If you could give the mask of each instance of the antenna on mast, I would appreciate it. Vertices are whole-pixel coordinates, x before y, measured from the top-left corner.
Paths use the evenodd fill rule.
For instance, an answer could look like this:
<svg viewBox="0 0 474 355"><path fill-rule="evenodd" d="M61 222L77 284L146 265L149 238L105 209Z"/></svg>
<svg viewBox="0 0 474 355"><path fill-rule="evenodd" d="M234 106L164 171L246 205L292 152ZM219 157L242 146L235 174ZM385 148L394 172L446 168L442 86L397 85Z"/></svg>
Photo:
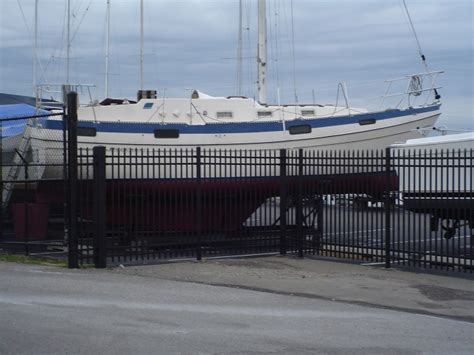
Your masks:
<svg viewBox="0 0 474 355"><path fill-rule="evenodd" d="M266 26L266 5L265 0L259 0L258 3L258 52L257 56L258 72L258 92L259 102L262 104L266 104L267 99L266 90L266 74L267 54L267 50L266 43L267 45Z"/></svg>

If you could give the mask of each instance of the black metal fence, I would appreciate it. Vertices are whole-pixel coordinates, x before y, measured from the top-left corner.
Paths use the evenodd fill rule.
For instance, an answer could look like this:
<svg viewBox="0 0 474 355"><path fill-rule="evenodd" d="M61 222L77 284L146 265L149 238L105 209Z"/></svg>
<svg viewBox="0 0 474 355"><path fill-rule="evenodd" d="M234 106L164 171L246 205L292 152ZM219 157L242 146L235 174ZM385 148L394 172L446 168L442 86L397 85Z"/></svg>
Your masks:
<svg viewBox="0 0 474 355"><path fill-rule="evenodd" d="M466 270L472 271L473 266L474 218L474 148L461 150L442 150L400 149L392 151L391 163L397 171L399 180L399 191L396 195L396 203L391 211L392 227L390 231L390 246L392 259L401 264L405 265L425 267L445 267L449 269Z"/></svg>
<svg viewBox="0 0 474 355"><path fill-rule="evenodd" d="M104 147L97 147L93 150L79 149L78 262L102 266L119 263L143 263L161 259L192 258L245 254L290 253L355 259L387 266L398 264L417 267L438 268L472 272L473 196L473 151L433 151L398 149L378 151L325 152L308 150L254 151L203 150L164 150L112 149L106 152Z"/></svg>

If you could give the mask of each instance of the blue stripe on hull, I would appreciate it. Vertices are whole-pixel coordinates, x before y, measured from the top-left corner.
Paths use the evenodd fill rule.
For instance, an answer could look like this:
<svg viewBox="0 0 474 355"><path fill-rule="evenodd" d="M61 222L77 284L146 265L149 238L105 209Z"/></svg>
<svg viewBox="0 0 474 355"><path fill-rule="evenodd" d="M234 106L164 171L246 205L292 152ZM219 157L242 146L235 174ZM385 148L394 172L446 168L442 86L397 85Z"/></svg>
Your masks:
<svg viewBox="0 0 474 355"><path fill-rule="evenodd" d="M132 133L153 134L156 128L177 129L183 134L219 134L242 133L268 132L281 131L282 125L281 121L267 122L256 121L250 122L208 123L201 125L191 125L184 123L154 123L112 122L105 122L79 121L80 127L95 127L98 132L119 133ZM439 110L440 104L421 108L413 108L405 110L395 110L372 113L366 113L348 116L314 119L294 119L285 121L286 128L302 124L309 125L314 128L337 126L357 123L362 120L373 119L377 121L418 114L435 111ZM45 128L57 130L62 129L62 122L55 120L48 120L45 124Z"/></svg>

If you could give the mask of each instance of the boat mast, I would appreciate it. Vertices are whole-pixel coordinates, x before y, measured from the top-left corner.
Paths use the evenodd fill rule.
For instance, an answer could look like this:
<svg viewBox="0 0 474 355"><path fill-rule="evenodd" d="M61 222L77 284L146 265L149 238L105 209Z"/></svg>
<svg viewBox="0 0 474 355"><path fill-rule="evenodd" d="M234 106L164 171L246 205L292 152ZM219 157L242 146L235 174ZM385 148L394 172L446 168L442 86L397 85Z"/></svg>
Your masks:
<svg viewBox="0 0 474 355"><path fill-rule="evenodd" d="M242 0L239 0L239 12L238 37L237 58L237 93L235 93L239 96L242 95L242 40L242 21L243 17L242 10L243 3L242 5Z"/></svg>
<svg viewBox="0 0 474 355"><path fill-rule="evenodd" d="M266 34L266 7L265 0L259 0L258 3L258 52L257 56L258 72L258 96L260 104L266 104L267 99L266 88L266 65L267 61Z"/></svg>
<svg viewBox="0 0 474 355"><path fill-rule="evenodd" d="M143 84L143 67L144 47L144 27L143 23L144 23L143 15L144 11L143 6L143 0L141 0L140 3L140 88L142 91L144 87Z"/></svg>
<svg viewBox="0 0 474 355"><path fill-rule="evenodd" d="M33 89L36 97L36 93L37 87L36 89L37 83L37 54L38 34L38 0L35 0L35 15L34 24L35 28L34 29L34 42L33 63Z"/></svg>
<svg viewBox="0 0 474 355"><path fill-rule="evenodd" d="M106 19L107 23L106 36L106 43L105 64L105 98L108 98L109 92L109 82L108 84L109 78L109 58L110 36L110 0L107 0L107 6Z"/></svg>
<svg viewBox="0 0 474 355"><path fill-rule="evenodd" d="M69 75L70 55L70 16L70 0L68 0L67 3L67 45L66 64L66 84L69 84Z"/></svg>

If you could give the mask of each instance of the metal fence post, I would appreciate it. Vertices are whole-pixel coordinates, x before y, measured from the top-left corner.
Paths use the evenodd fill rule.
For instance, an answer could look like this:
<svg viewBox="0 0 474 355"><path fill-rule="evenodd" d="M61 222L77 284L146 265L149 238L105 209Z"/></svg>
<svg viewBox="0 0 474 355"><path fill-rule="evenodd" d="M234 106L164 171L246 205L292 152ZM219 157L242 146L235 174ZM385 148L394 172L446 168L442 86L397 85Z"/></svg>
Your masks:
<svg viewBox="0 0 474 355"><path fill-rule="evenodd" d="M62 135L63 143L63 178L63 194L64 198L63 205L63 212L64 220L63 224L64 240L64 246L68 242L69 224L69 203L68 205L69 197L69 191L68 180L69 182L68 173L68 139L68 117L66 113L66 107L67 101L63 101L63 105L62 109L63 113L62 118L62 123L63 137Z"/></svg>
<svg viewBox="0 0 474 355"><path fill-rule="evenodd" d="M388 146L385 150L385 168L386 178L385 201L384 205L385 215L385 268L390 268L391 264L390 254L391 250L390 244L391 242L391 202L392 204L391 198L391 154L390 149Z"/></svg>
<svg viewBox="0 0 474 355"><path fill-rule="evenodd" d="M303 214L302 202L303 197L302 188L303 188L302 184L303 174L303 149L298 149L298 181L297 185L296 208L296 236L298 253L298 257L303 258L303 230L302 232Z"/></svg>
<svg viewBox="0 0 474 355"><path fill-rule="evenodd" d="M69 224L68 247L68 268L78 268L78 203L77 199L78 187L77 137L77 112L78 96L76 92L71 92L67 94L68 144L68 173L69 189L68 193L69 211L69 216L68 220Z"/></svg>
<svg viewBox="0 0 474 355"><path fill-rule="evenodd" d="M24 178L25 180L23 188L24 194L24 205L23 203L24 211L23 225L24 239L24 247L25 255L29 255L29 206L30 202L29 186L28 182L29 178L28 167L28 163L26 159L23 155L19 150L15 148L15 152L23 163L24 171Z"/></svg>
<svg viewBox="0 0 474 355"><path fill-rule="evenodd" d="M196 223L197 237L197 253L196 257L198 261L202 260L202 200L202 183L201 179L202 175L201 168L201 147L197 147L196 152L196 176L198 184L196 192L196 211L197 219Z"/></svg>
<svg viewBox="0 0 474 355"><path fill-rule="evenodd" d="M24 224L25 242L25 255L29 255L30 251L29 248L29 244L30 240L29 235L30 231L29 230L29 207L31 196L30 198L29 190L29 186L28 181L29 177L28 170L28 163L26 159L22 156L18 150L17 151L17 155L18 153L23 162L25 171L24 173L25 177L24 189L25 193L25 201L24 220L25 226Z"/></svg>
<svg viewBox="0 0 474 355"><path fill-rule="evenodd" d="M283 255L287 253L286 225L287 223L286 219L287 213L287 181L286 177L287 173L287 153L285 149L280 149L280 254Z"/></svg>
<svg viewBox="0 0 474 355"><path fill-rule="evenodd" d="M93 163L94 169L93 173L94 177L94 251L94 263L96 268L105 268L106 266L107 253L106 248L106 175L105 154L105 146L97 146L93 148Z"/></svg>

